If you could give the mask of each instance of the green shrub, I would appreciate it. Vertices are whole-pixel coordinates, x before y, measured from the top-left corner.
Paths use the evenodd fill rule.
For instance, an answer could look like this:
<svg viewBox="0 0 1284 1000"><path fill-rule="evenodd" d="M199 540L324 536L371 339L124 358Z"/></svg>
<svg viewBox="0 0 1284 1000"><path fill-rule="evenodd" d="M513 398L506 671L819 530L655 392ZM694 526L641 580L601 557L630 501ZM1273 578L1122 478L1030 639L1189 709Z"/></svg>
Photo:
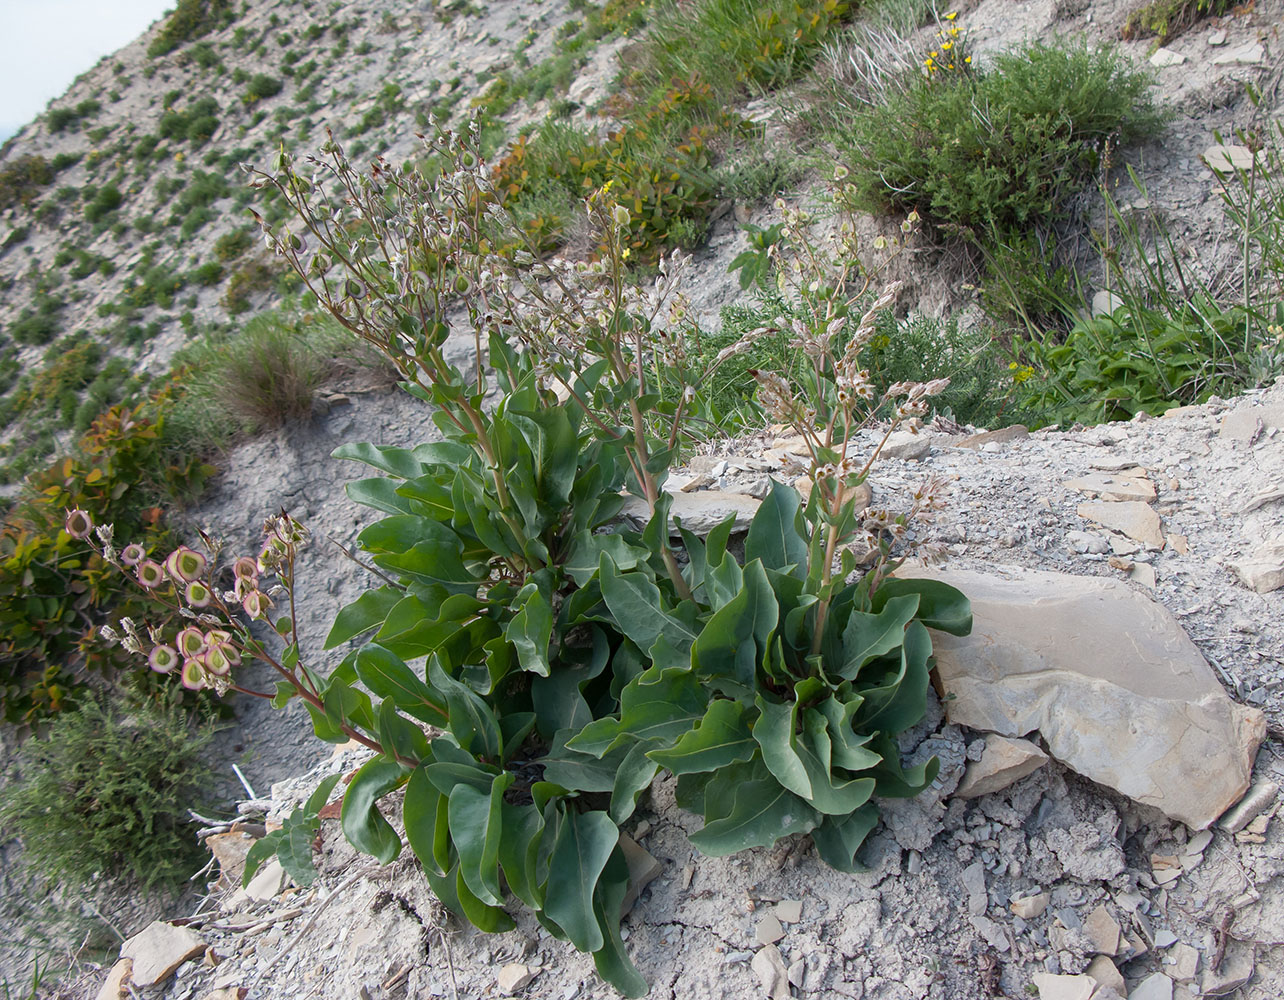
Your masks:
<svg viewBox="0 0 1284 1000"><path fill-rule="evenodd" d="M240 229L223 235L216 240L213 247L213 251L218 261L225 263L235 260L241 256L252 247L255 241L249 229Z"/></svg>
<svg viewBox="0 0 1284 1000"><path fill-rule="evenodd" d="M251 77L247 87L241 99L244 104L251 105L275 96L281 92L283 85L280 80L263 73L259 73Z"/></svg>
<svg viewBox="0 0 1284 1000"><path fill-rule="evenodd" d="M44 187L51 183L57 170L56 161L53 166L40 155L23 155L0 165L0 212L16 205L28 205Z"/></svg>
<svg viewBox="0 0 1284 1000"><path fill-rule="evenodd" d="M1130 12L1121 33L1123 38L1130 39L1156 35L1156 46L1162 45L1181 34L1203 18L1224 15L1233 5L1231 0L1153 0Z"/></svg>
<svg viewBox="0 0 1284 1000"><path fill-rule="evenodd" d="M148 56L154 58L167 54L180 46L213 30L231 23L236 17L233 0L177 0L175 8L147 49Z"/></svg>
<svg viewBox="0 0 1284 1000"><path fill-rule="evenodd" d="M0 828L23 843L23 861L51 882L83 887L97 875L124 875L147 888L159 886L178 888L203 862L203 850L192 834L188 809L206 804L214 775L203 754L213 737L209 727L195 727L176 703L144 703L129 709L86 699L77 709L59 715L43 738L30 738L19 753L20 780L9 787L0 810Z"/></svg>
<svg viewBox="0 0 1284 1000"><path fill-rule="evenodd" d="M846 121L835 121L834 135L851 173L849 184L858 203L872 208L919 211L929 223L966 228L981 241L1045 225L1063 216L1068 199L1080 190L1099 164L1104 142L1130 143L1153 135L1164 119L1151 101L1149 75L1136 70L1113 48L1092 49L1084 45L1038 43L1023 51L997 57L991 70L913 77L883 105L856 107Z"/></svg>
<svg viewBox="0 0 1284 1000"><path fill-rule="evenodd" d="M117 187L111 185L106 185L97 190L84 209L84 215L87 221L94 224L100 222L108 215L118 209L123 202L123 196Z"/></svg>

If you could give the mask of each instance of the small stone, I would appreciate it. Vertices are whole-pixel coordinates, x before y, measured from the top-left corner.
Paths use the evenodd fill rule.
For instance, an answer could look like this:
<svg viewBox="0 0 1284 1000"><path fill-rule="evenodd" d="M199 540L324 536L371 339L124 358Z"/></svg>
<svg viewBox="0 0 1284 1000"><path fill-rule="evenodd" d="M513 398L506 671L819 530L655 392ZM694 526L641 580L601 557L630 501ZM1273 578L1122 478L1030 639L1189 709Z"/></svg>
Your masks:
<svg viewBox="0 0 1284 1000"><path fill-rule="evenodd" d="M1098 501L1079 505L1077 512L1079 516L1125 534L1149 547L1160 549L1164 543L1160 517L1153 508L1141 501L1110 502Z"/></svg>
<svg viewBox="0 0 1284 1000"><path fill-rule="evenodd" d="M177 927L157 919L138 934L128 939L121 947L121 957L133 960L131 976L134 985L142 989L148 989L166 980L186 961L203 953L208 945L196 932L184 927Z"/></svg>
<svg viewBox="0 0 1284 1000"><path fill-rule="evenodd" d="M1180 982L1193 981L1197 974L1200 955L1199 951L1190 945L1183 943L1178 943L1172 949L1169 955L1171 963L1170 975L1173 980Z"/></svg>
<svg viewBox="0 0 1284 1000"><path fill-rule="evenodd" d="M931 451L931 441L927 435L898 430L893 432L887 439L879 453L880 458L908 461L919 461Z"/></svg>
<svg viewBox="0 0 1284 1000"><path fill-rule="evenodd" d="M1009 908L1014 915L1025 920L1030 920L1038 917L1047 909L1051 896L1047 893L1039 893L1034 895L1011 901Z"/></svg>
<svg viewBox="0 0 1284 1000"><path fill-rule="evenodd" d="M1277 590L1284 586L1284 538L1278 537L1258 545L1247 557L1228 564L1245 586L1256 593L1263 594Z"/></svg>
<svg viewBox="0 0 1284 1000"><path fill-rule="evenodd" d="M1091 310L1094 317L1111 315L1119 308L1126 304L1124 300L1116 294L1104 289L1094 293L1091 304Z"/></svg>
<svg viewBox="0 0 1284 1000"><path fill-rule="evenodd" d="M758 943L764 945L773 945L784 936L785 932L780 922L774 914L766 914L758 923L755 934L755 938Z"/></svg>
<svg viewBox="0 0 1284 1000"><path fill-rule="evenodd" d="M1188 553L1189 549L1189 545L1187 536L1182 534L1169 534L1167 538L1168 545L1179 555L1184 555Z"/></svg>
<svg viewBox="0 0 1284 1000"><path fill-rule="evenodd" d="M1023 739L1013 739L995 734L991 734L985 738L985 749L980 760L969 764L956 793L958 797L966 799L993 793L1008 787L1044 765L1048 760L1047 754L1030 741Z"/></svg>
<svg viewBox="0 0 1284 1000"><path fill-rule="evenodd" d="M1207 44L1212 47L1217 47L1225 45L1227 41L1227 31L1220 29L1210 33L1207 39Z"/></svg>
<svg viewBox="0 0 1284 1000"><path fill-rule="evenodd" d="M1177 943L1178 939L1175 933L1170 930L1165 928L1160 930L1154 934L1153 941L1156 948L1164 949L1168 948Z"/></svg>
<svg viewBox="0 0 1284 1000"><path fill-rule="evenodd" d="M1099 905L1084 922L1084 929L1098 954L1113 956L1119 953L1122 930L1104 905Z"/></svg>
<svg viewBox="0 0 1284 1000"><path fill-rule="evenodd" d="M219 884L226 889L240 886L248 852L257 839L244 832L230 832L211 835L205 838L205 843L220 866L220 875Z"/></svg>
<svg viewBox="0 0 1284 1000"><path fill-rule="evenodd" d="M1141 550L1140 544L1119 534L1114 532L1110 532L1108 538L1110 548L1113 553L1118 556L1128 556L1133 555Z"/></svg>
<svg viewBox="0 0 1284 1000"><path fill-rule="evenodd" d="M619 838L619 844L629 871L629 880L621 911L622 915L629 913L641 892L656 878L664 872L664 866L631 837L621 831Z"/></svg>
<svg viewBox="0 0 1284 1000"><path fill-rule="evenodd" d="M128 1000L129 992L126 983L129 977L132 966L132 960L128 958L121 958L115 963L110 971L106 980L97 995L96 1000Z"/></svg>
<svg viewBox="0 0 1284 1000"><path fill-rule="evenodd" d="M1219 825L1231 833L1236 833L1244 829L1249 823L1263 812L1274 802L1280 791L1280 786L1272 781L1262 780L1255 783L1247 794L1221 818Z"/></svg>
<svg viewBox="0 0 1284 1000"><path fill-rule="evenodd" d="M1154 567L1148 563L1137 562L1128 571L1129 579L1150 589L1154 589L1157 585L1157 577Z"/></svg>
<svg viewBox="0 0 1284 1000"><path fill-rule="evenodd" d="M1254 973L1254 951L1252 945L1233 942L1227 948L1219 969L1206 968L1201 979L1201 992L1204 997L1225 995L1233 992L1251 980Z"/></svg>
<svg viewBox="0 0 1284 1000"><path fill-rule="evenodd" d="M1204 830L1191 837L1186 846L1186 852L1189 854L1202 854L1212 842L1214 835L1213 830Z"/></svg>
<svg viewBox="0 0 1284 1000"><path fill-rule="evenodd" d="M1264 48L1260 43L1253 42L1231 48L1213 57L1211 61L1213 65L1254 65L1259 64L1263 61L1265 53Z"/></svg>
<svg viewBox="0 0 1284 1000"><path fill-rule="evenodd" d="M790 984L801 989L805 978L806 972L806 965L804 960L800 959L789 966L787 974Z"/></svg>
<svg viewBox="0 0 1284 1000"><path fill-rule="evenodd" d="M1081 554L1103 554L1110 550L1110 546L1106 539L1098 533L1078 530L1067 531L1065 538L1066 545L1071 551Z"/></svg>
<svg viewBox="0 0 1284 1000"><path fill-rule="evenodd" d="M1006 444L1028 438L1029 434L1028 428L1023 425L1017 424L995 430L981 432L950 442L953 447L976 450L985 445L994 444Z"/></svg>
<svg viewBox="0 0 1284 1000"><path fill-rule="evenodd" d="M496 978L497 987L501 994L507 996L513 995L527 986L532 982L541 970L537 968L533 969L526 965L518 963L511 963L502 967Z"/></svg>
<svg viewBox="0 0 1284 1000"><path fill-rule="evenodd" d="M1251 443L1263 433L1284 428L1284 404L1261 406L1242 404L1226 414L1223 418L1219 429L1219 438L1245 443ZM1210 152L1220 149L1242 150L1249 158L1246 165L1241 155L1239 165L1246 169L1252 166L1251 155L1244 147L1213 147L1204 154L1207 160ZM1210 161L1210 166L1217 165Z"/></svg>
<svg viewBox="0 0 1284 1000"><path fill-rule="evenodd" d="M1094 979L1103 987L1111 988L1120 994L1126 996L1126 981L1111 958L1104 955L1097 955L1091 962L1086 970L1086 974Z"/></svg>
<svg viewBox="0 0 1284 1000"><path fill-rule="evenodd" d="M1047 973L1035 973L1033 977L1034 984L1038 990L1039 1000L1090 1000L1098 985L1096 981L1087 975L1055 975Z"/></svg>
<svg viewBox="0 0 1284 1000"><path fill-rule="evenodd" d="M790 1000L790 987L788 973L778 948L773 944L768 944L756 953L751 962L751 968L759 978L765 994L772 1000Z"/></svg>
<svg viewBox="0 0 1284 1000"><path fill-rule="evenodd" d="M1243 832L1260 836L1265 835L1270 821L1270 815L1259 815L1248 824Z"/></svg>
<svg viewBox="0 0 1284 1000"><path fill-rule="evenodd" d="M251 900L266 901L275 898L281 891L285 878L285 872L279 861L274 858L260 869L245 887L245 893Z"/></svg>
<svg viewBox="0 0 1284 1000"><path fill-rule="evenodd" d="M970 914L975 915L984 914L988 906L985 878L985 868L983 862L978 861L965 868L961 875L961 881L968 894L968 910Z"/></svg>
<svg viewBox="0 0 1284 1000"><path fill-rule="evenodd" d="M1153 873L1153 881L1158 886L1166 885L1176 881L1183 873L1182 869L1178 868L1157 871Z"/></svg>
<svg viewBox="0 0 1284 1000"><path fill-rule="evenodd" d="M1129 994L1129 1000L1172 1000L1174 981L1164 974L1156 972L1143 980Z"/></svg>
<svg viewBox="0 0 1284 1000"><path fill-rule="evenodd" d="M1163 47L1159 47L1151 56L1149 61L1153 65L1159 68L1179 65L1186 62L1186 56L1173 50Z"/></svg>
<svg viewBox="0 0 1284 1000"><path fill-rule="evenodd" d="M776 906L774 912L777 919L783 923L796 923L801 920L802 908L802 902L798 900L782 900Z"/></svg>
<svg viewBox="0 0 1284 1000"><path fill-rule="evenodd" d="M1145 501L1154 500L1157 494L1154 485L1147 478L1107 474L1099 472L1063 482L1063 485L1092 497L1118 501Z"/></svg>

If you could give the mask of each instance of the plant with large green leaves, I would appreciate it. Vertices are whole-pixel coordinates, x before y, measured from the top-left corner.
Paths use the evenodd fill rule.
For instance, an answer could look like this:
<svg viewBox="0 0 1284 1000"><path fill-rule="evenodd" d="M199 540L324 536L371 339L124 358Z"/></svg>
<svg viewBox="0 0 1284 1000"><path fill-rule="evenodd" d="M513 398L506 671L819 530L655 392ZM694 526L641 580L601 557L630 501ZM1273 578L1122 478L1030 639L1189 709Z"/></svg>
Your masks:
<svg viewBox="0 0 1284 1000"><path fill-rule="evenodd" d="M230 667L247 655L268 662L280 676L274 705L302 698L320 738L377 751L347 782L341 824L352 845L386 863L399 855L403 839L379 806L400 791L405 835L438 898L455 914L487 932L512 928L511 902L523 903L553 935L592 955L601 976L628 996L648 989L622 947L619 926L628 877L618 830L661 768L677 775L683 800L707 818L696 844L718 854L810 831L826 860L850 871L861 839L876 820L871 795L911 794L933 778L932 765L903 772L893 736L922 715L931 647L926 627L967 629L967 602L949 587L889 579L912 523L937 505L938 487L928 483L903 513L859 507L859 489L881 444L859 463L860 436L881 412L895 425L917 418L943 383L899 384L876 396L858 360L886 294L848 326L871 276L855 260L850 228L821 248L805 243L810 220L789 212L783 232L803 249L778 286L791 300L791 332L810 362L799 390L760 371L765 406L800 429L815 466L809 502L777 484L749 528L744 562L730 555L731 520L702 540L680 525L661 486L707 375L659 379L661 367L682 371L681 302L663 318L682 269L667 261L652 289L626 281L628 212L595 195L588 208L605 250L601 261L576 264L492 253L497 229L517 230L490 198L474 131L429 141L447 167L435 181L377 163L369 176L355 172L335 145L309 181L284 157L258 181L278 188L298 211L303 229L264 231L336 319L394 361L408 391L430 403L442 439L409 449L345 444L335 456L368 464L379 474L350 483L349 496L384 515L358 537L381 583L339 612L325 646L349 651L328 677L304 664L295 622L295 559L306 532L288 516L271 519L263 552L234 561L235 590L218 588L210 561L174 556L151 586L188 606L201 628L151 636L153 666L181 666L185 683L231 690ZM307 807L275 846L301 872L310 820ZM464 316L473 332L471 372L451 362L450 323ZM646 501L645 525L619 520L625 489ZM756 330L718 355L721 361L751 344ZM346 208L327 201L326 184L338 184ZM273 624L270 601L291 608ZM125 642L147 652L136 627Z"/></svg>

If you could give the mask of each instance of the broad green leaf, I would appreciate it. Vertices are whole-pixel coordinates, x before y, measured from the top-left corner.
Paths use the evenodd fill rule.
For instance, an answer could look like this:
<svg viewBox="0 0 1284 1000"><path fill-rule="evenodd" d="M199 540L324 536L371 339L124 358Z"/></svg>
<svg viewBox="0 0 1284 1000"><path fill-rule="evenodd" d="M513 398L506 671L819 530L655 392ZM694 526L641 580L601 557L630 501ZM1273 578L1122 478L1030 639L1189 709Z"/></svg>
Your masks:
<svg viewBox="0 0 1284 1000"><path fill-rule="evenodd" d="M468 921L485 933L502 933L512 930L516 925L512 918L500 907L486 903L475 896L467 885L461 868L456 874L455 885L455 894L460 910Z"/></svg>
<svg viewBox="0 0 1284 1000"><path fill-rule="evenodd" d="M757 666L768 645L779 618L779 607L761 562L755 559L743 570L741 591L734 598L724 605L710 618L691 648L691 664L698 674L716 684L716 677L729 676L742 688L750 688L754 683Z"/></svg>
<svg viewBox="0 0 1284 1000"><path fill-rule="evenodd" d="M387 446L378 446L367 443L346 443L336 448L330 456L337 459L359 461L388 474L404 479L409 479L422 475L425 470L423 461L412 452L402 448Z"/></svg>
<svg viewBox="0 0 1284 1000"><path fill-rule="evenodd" d="M886 798L907 798L918 794L936 779L939 770L940 760L934 756L914 767L906 769L901 765L897 740L884 732L873 739L870 745L882 755L883 761L868 772L876 779L876 795Z"/></svg>
<svg viewBox="0 0 1284 1000"><path fill-rule="evenodd" d="M614 786L616 772L627 751L623 746L608 753L597 755L577 751L566 746L566 740L574 734L574 730L562 730L555 734L548 753L543 759L545 779L567 789L585 792L610 792Z"/></svg>
<svg viewBox="0 0 1284 1000"><path fill-rule="evenodd" d="M659 768L658 764L647 756L647 751L659 745L656 741L639 741L631 747L620 763L615 776L609 810L611 818L617 825L623 823L633 814L639 795L649 787Z"/></svg>
<svg viewBox="0 0 1284 1000"><path fill-rule="evenodd" d="M403 806L403 816L407 841L425 870L444 875L451 865L448 819L448 797L429 781L423 765L413 771L407 785Z"/></svg>
<svg viewBox="0 0 1284 1000"><path fill-rule="evenodd" d="M342 729L345 725L369 732L374 730L374 718L370 696L331 677L323 698L323 713L330 730L325 736L316 725L317 717L312 705L307 706L314 712L314 728L321 739L336 743L347 742L351 737Z"/></svg>
<svg viewBox="0 0 1284 1000"><path fill-rule="evenodd" d="M891 599L905 594L918 594L920 599L917 619L925 625L958 636L968 635L972 626L971 602L955 588L939 581L924 579L905 579L893 577L884 581L873 596L872 609L876 613L882 610Z"/></svg>
<svg viewBox="0 0 1284 1000"><path fill-rule="evenodd" d="M285 835L278 851L278 857L285 872L301 887L308 887L315 881L316 871L313 861L313 847L319 826L319 822L314 815L310 824L296 812L284 822L281 832Z"/></svg>
<svg viewBox="0 0 1284 1000"><path fill-rule="evenodd" d="M664 608L659 588L643 573L636 571L620 574L609 553L603 551L599 568L599 581L604 599L620 630L645 651L649 650L659 636L664 633L676 648L689 648L697 637L697 631L691 622L684 620Z"/></svg>
<svg viewBox="0 0 1284 1000"><path fill-rule="evenodd" d="M345 485L345 492L351 500L362 505L390 514L416 515L425 513L417 502L397 493L397 483L383 476L352 481Z"/></svg>
<svg viewBox="0 0 1284 1000"><path fill-rule="evenodd" d="M827 815L847 815L867 802L875 790L875 780L871 776L849 779L835 776L832 769L831 744L825 717L813 709L803 709L804 732L797 742L796 751L807 773L812 792L807 801L820 812Z"/></svg>
<svg viewBox="0 0 1284 1000"><path fill-rule="evenodd" d="M546 886L544 914L561 928L575 947L583 952L595 952L604 946L605 938L594 911L594 894L600 875L618 844L619 830L606 813L598 811L582 813L572 811L567 813L552 849Z"/></svg>
<svg viewBox="0 0 1284 1000"><path fill-rule="evenodd" d="M764 763L780 784L805 799L811 798L812 788L808 772L797 752L796 723L797 702L782 703L766 699L760 693L754 701L761 714L752 727L753 736L761 749Z"/></svg>
<svg viewBox="0 0 1284 1000"><path fill-rule="evenodd" d="M408 771L397 763L377 756L361 767L348 785L344 798L341 814L342 828L349 842L361 852L372 855L382 864L387 864L397 857L401 848L401 840L378 809L377 800L406 781Z"/></svg>
<svg viewBox="0 0 1284 1000"><path fill-rule="evenodd" d="M396 488L396 495L414 501L416 509L412 512L443 522L452 520L455 514L452 497L453 473L431 473L407 481Z"/></svg>
<svg viewBox="0 0 1284 1000"><path fill-rule="evenodd" d="M430 684L446 698L448 713L448 729L462 748L478 757L494 762L500 761L503 742L498 723L490 706L468 687L451 677L443 670L438 656L434 654L428 661L428 679Z"/></svg>
<svg viewBox="0 0 1284 1000"><path fill-rule="evenodd" d="M716 770L734 763L744 762L751 758L757 747L745 717L745 706L737 701L722 699L713 702L695 728L682 735L670 749L654 749L648 752L651 759L675 775Z"/></svg>
<svg viewBox="0 0 1284 1000"><path fill-rule="evenodd" d="M613 853L600 878L594 898L594 914L604 938L602 946L592 953L595 967L603 980L627 997L638 998L646 996L650 991L649 985L629 959L620 935L620 916L628 887L628 871L626 863L620 854Z"/></svg>
<svg viewBox="0 0 1284 1000"><path fill-rule="evenodd" d="M242 887L247 886L263 863L269 859L276 856L286 836L281 829L269 832L263 837L253 843L247 852L242 882Z"/></svg>
<svg viewBox="0 0 1284 1000"><path fill-rule="evenodd" d="M325 641L324 648L329 649L348 641L358 635L382 624L393 607L404 597L404 591L396 587L385 586L367 591L356 600L340 610Z"/></svg>
<svg viewBox="0 0 1284 1000"><path fill-rule="evenodd" d="M856 726L864 732L882 731L898 733L913 726L922 718L926 704L926 692L929 679L929 661L932 649L930 635L920 621L912 621L906 631L901 653L899 670L890 671L873 686L859 690L863 703L856 717Z"/></svg>
<svg viewBox="0 0 1284 1000"><path fill-rule="evenodd" d="M553 623L552 608L546 588L542 588L537 581L533 580L525 585L519 593L514 603L517 611L505 628L505 635L515 648L522 669L546 678L550 671L548 655Z"/></svg>
<svg viewBox="0 0 1284 1000"><path fill-rule="evenodd" d="M515 781L515 774L504 772L495 777L489 790L484 793L464 784L456 786L448 796L449 829L460 860L460 873L466 885L479 900L493 906L502 905L499 880L499 844L502 834L502 810L503 792Z"/></svg>
<svg viewBox="0 0 1284 1000"><path fill-rule="evenodd" d="M819 855L829 866L839 871L851 873L864 871L865 867L856 862L855 855L867 836L877 824L879 817L877 809L870 804L846 816L826 816L822 824L811 832Z"/></svg>
<svg viewBox="0 0 1284 1000"><path fill-rule="evenodd" d="M626 685L620 696L620 713L618 719L602 719L590 724L567 744L571 749L598 756L637 740L656 740L667 743L678 738L703 716L709 697L689 668L679 667L661 668L651 667Z"/></svg>
<svg viewBox="0 0 1284 1000"><path fill-rule="evenodd" d="M842 638L844 659L837 671L838 675L848 680L855 680L861 668L871 661L901 646L904 640L906 627L918 611L920 597L916 594L906 594L889 599L880 612L874 615L852 610Z"/></svg>
<svg viewBox="0 0 1284 1000"><path fill-rule="evenodd" d="M711 856L721 857L754 847L770 847L783 837L812 830L817 822L815 811L802 800L780 785L774 777L768 775L754 780L739 783L734 792L734 806L729 814L706 824L703 828L690 836L690 842L702 852Z"/></svg>
<svg viewBox="0 0 1284 1000"><path fill-rule="evenodd" d="M537 883L535 869L544 823L541 812L532 805L519 806L504 802L501 807L502 815L501 820L503 833L499 846L499 861L509 888L512 893L533 909L538 910L543 907L543 896Z"/></svg>
<svg viewBox="0 0 1284 1000"><path fill-rule="evenodd" d="M573 538L561 568L579 586L585 586L598 572L603 552L609 553L617 569L630 570L646 560L648 554L646 550L629 543L623 534L615 533L605 533L595 534L583 529Z"/></svg>
<svg viewBox="0 0 1284 1000"><path fill-rule="evenodd" d="M764 566L801 578L806 576L808 547L806 537L803 532L799 497L796 491L772 479L770 492L763 501L750 525L745 546L745 561L761 559Z"/></svg>
<svg viewBox="0 0 1284 1000"><path fill-rule="evenodd" d="M425 684L397 655L372 641L358 650L354 663L357 674L363 684L378 697L391 699L398 708L430 725L444 727L448 721L445 697Z"/></svg>
<svg viewBox="0 0 1284 1000"><path fill-rule="evenodd" d="M604 670L610 660L610 648L605 631L595 626L590 626L591 647L577 646L564 647L557 670L551 672L548 677L535 677L531 684L531 697L541 734L547 739L560 728L578 731L593 720L593 713L583 693L585 687Z"/></svg>
<svg viewBox="0 0 1284 1000"><path fill-rule="evenodd" d="M853 771L863 771L882 762L882 756L866 746L872 736L856 734L853 727L853 719L862 704L858 696L847 702L842 702L836 697L831 697L820 703L815 709L825 717L831 744L831 757L833 765Z"/></svg>
<svg viewBox="0 0 1284 1000"><path fill-rule="evenodd" d="M411 761L417 764L430 757L427 737L422 730L399 713L396 705L392 698L385 698L382 702L376 719L378 740L387 755L402 762Z"/></svg>

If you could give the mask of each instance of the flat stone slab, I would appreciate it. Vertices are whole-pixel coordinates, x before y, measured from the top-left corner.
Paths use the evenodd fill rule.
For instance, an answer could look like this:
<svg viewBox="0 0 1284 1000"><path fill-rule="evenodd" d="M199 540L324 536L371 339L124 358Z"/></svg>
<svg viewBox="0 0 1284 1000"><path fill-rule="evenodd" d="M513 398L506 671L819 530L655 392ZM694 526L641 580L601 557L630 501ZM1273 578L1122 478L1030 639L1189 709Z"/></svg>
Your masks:
<svg viewBox="0 0 1284 1000"><path fill-rule="evenodd" d="M974 798L1002 790L1041 767L1047 762L1048 756L1036 745L1024 739L1012 739L992 733L985 741L985 746L981 759L970 763L955 793L960 798Z"/></svg>
<svg viewBox="0 0 1284 1000"><path fill-rule="evenodd" d="M1107 528L1120 532L1149 547L1157 549L1162 547L1164 543L1160 517L1156 511L1146 503L1136 500L1123 501L1093 501L1078 505L1077 512L1079 516L1097 523Z"/></svg>
<svg viewBox="0 0 1284 1000"><path fill-rule="evenodd" d="M933 633L937 672L950 722L1017 738L1038 730L1052 755L1077 772L1199 830L1208 827L1248 789L1255 754L1265 734L1265 718L1259 710L1236 704L1228 697L1208 663L1167 610L1118 581L1001 566L990 572L935 569L917 566L901 575L935 578L960 589L972 602L975 627L968 638Z"/></svg>
<svg viewBox="0 0 1284 1000"><path fill-rule="evenodd" d="M671 534L677 535L676 520L680 519L683 527L698 535L705 535L731 514L735 515L734 530L741 531L747 529L762 502L750 496L713 490L703 490L687 493L675 493L671 510ZM629 497L618 515L640 519L644 522L650 518L645 501L637 497Z"/></svg>
<svg viewBox="0 0 1284 1000"><path fill-rule="evenodd" d="M165 981L186 961L203 953L207 943L197 934L188 928L175 926L156 919L138 934L128 939L122 946L120 955L133 961L131 976L134 985L142 989L148 989Z"/></svg>
<svg viewBox="0 0 1284 1000"><path fill-rule="evenodd" d="M1259 406L1244 404L1224 415L1219 430L1219 438L1245 442L1252 440L1258 432L1259 425L1264 432L1284 427L1284 406L1278 405Z"/></svg>

